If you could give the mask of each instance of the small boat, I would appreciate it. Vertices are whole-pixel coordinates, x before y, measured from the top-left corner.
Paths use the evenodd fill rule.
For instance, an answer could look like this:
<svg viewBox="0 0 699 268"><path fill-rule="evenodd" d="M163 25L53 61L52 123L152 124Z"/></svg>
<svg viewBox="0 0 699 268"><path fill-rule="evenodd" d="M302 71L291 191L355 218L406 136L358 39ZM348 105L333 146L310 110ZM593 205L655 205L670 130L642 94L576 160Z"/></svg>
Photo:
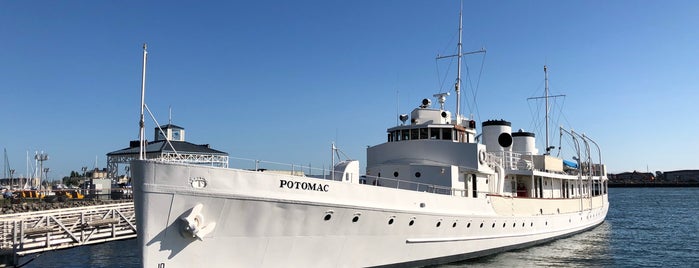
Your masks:
<svg viewBox="0 0 699 268"><path fill-rule="evenodd" d="M455 89L457 97L455 115L444 107L448 94L444 93L433 95L440 107L433 107L431 98L423 99L411 113L400 116L401 123L388 129L386 142L367 148L366 174L360 174L358 160L345 160L333 164L332 171L321 176L309 176L297 171L288 172L222 167L161 158L147 159L141 152L141 159L130 162L134 186L139 248L143 267L367 267L418 266L448 263L535 245L591 229L604 221L609 209L606 170L595 142L587 136L563 129L561 133L574 140L576 157L574 162L551 156L547 137L545 153L538 153L533 132L512 131L511 123L504 120L483 121L479 132L476 121L460 115L460 80L458 76ZM459 39L457 58L463 56ZM595 148L599 155L598 161L593 161ZM141 145L145 144L142 128ZM146 52L144 47L144 78Z"/></svg>

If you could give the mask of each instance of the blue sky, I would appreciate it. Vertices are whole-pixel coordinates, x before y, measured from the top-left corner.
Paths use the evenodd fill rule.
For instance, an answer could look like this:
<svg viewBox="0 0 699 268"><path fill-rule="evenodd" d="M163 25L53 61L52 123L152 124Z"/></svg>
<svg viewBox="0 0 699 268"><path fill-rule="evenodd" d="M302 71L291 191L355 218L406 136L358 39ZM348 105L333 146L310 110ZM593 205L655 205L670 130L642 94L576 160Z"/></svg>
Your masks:
<svg viewBox="0 0 699 268"><path fill-rule="evenodd" d="M97 155L99 167L106 167L106 153L127 147L129 141L138 137L142 44L147 41L149 49L146 102L162 124L168 121L168 106L173 108L173 123L186 128L188 142L208 143L232 156L317 166L328 165L330 143L334 141L347 155L365 162L365 147L385 141L385 129L396 124L397 111L408 114L422 99L451 89L455 62L434 60L436 55L455 52L459 1L265 1L200 3L175 1L1 1L0 6L0 125L0 145L7 149L12 168L24 175L26 151L45 151L52 158L44 164L52 169L48 177L58 179L83 166L93 167ZM464 90L463 113L478 120L503 119L513 122L513 128L537 132L537 138L542 138L540 107L526 98L543 95L543 64L549 64L551 94L566 94L554 104L552 126L562 125L593 137L601 146L609 171L698 169L695 153L698 149L699 79L699 1L465 1L464 6L464 52L486 47L487 54L466 57L471 86ZM152 139L154 123L148 122L147 136ZM455 97L451 94L447 107L453 110ZM476 91L477 109L471 104Z"/></svg>

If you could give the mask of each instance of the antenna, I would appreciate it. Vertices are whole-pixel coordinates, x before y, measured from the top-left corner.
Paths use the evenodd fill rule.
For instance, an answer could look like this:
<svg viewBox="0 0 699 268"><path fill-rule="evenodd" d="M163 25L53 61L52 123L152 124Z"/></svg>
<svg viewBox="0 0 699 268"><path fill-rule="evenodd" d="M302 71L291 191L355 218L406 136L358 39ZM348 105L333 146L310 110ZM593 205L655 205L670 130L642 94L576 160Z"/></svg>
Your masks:
<svg viewBox="0 0 699 268"><path fill-rule="evenodd" d="M437 98L439 103L440 103L440 110L444 110L444 105L446 100L446 96L449 96L449 93L447 92L444 93L434 94L433 97Z"/></svg>
<svg viewBox="0 0 699 268"><path fill-rule="evenodd" d="M485 49L481 49L476 51L466 52L467 53L462 52L462 46L463 24L463 2L462 0L459 15L459 40L457 46L457 54L445 56L438 55L436 59L442 59L446 58L457 57L457 76L455 84L456 100L456 120L460 125L461 119L461 95L460 91L461 85L461 73L462 57L465 55L480 53L484 53L487 51Z"/></svg>

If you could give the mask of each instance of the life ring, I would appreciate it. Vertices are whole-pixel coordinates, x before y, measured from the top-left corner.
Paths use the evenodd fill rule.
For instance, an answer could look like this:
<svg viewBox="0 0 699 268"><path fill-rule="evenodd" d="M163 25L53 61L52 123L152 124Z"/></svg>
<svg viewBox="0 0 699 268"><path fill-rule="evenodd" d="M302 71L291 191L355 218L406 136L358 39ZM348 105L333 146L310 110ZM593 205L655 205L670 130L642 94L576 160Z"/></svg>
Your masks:
<svg viewBox="0 0 699 268"><path fill-rule="evenodd" d="M486 160L486 152L484 150L480 150L478 156L480 164L485 164Z"/></svg>

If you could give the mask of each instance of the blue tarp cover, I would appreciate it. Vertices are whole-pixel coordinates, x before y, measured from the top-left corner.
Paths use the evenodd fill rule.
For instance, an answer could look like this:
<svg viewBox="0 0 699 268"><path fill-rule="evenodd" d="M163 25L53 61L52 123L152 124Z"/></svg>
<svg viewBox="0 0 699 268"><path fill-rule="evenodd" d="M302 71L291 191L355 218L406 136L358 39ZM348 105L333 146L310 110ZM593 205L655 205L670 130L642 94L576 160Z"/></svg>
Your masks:
<svg viewBox="0 0 699 268"><path fill-rule="evenodd" d="M575 162L568 160L563 160L564 165L572 168L578 168L578 164Z"/></svg>

